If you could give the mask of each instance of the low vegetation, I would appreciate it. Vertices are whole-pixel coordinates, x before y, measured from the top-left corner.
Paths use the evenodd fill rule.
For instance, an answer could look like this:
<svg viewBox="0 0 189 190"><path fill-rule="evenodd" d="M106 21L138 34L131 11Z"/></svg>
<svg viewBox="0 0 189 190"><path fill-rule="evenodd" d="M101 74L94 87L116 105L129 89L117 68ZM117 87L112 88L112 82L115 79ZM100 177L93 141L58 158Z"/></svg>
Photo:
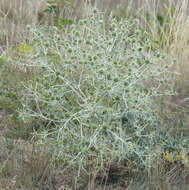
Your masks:
<svg viewBox="0 0 189 190"><path fill-rule="evenodd" d="M82 2L82 6L77 2L69 0L61 1L20 1L0 1L0 53L0 128L1 132L0 139L1 146L0 155L0 189L9 189L98 189L174 189L187 188L188 170L189 165L188 150L189 140L187 135L188 131L188 82L187 51L189 40L187 35L188 29L188 1L171 1L163 6L163 2L159 1L158 8L154 1L145 3L146 8L132 14L133 9L140 6L138 1L130 5L122 2L115 8L111 8L112 4L105 1L103 6L108 6L107 10L101 9L99 2ZM85 9L85 14L82 13L81 9Z"/></svg>

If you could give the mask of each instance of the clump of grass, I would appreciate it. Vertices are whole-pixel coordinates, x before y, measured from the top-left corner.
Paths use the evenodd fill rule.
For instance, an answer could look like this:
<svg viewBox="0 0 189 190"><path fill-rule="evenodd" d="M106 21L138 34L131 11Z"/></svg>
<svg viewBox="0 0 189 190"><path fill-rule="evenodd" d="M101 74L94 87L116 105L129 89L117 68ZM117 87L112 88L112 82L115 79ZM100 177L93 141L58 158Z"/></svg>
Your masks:
<svg viewBox="0 0 189 190"><path fill-rule="evenodd" d="M32 44L36 51L28 55L28 59L17 62L18 66L24 69L33 68L38 71L33 75L34 79L26 86L26 90L22 99L23 110L20 110L20 115L25 123L34 123L38 128L35 134L39 144L50 143L54 159L54 163L62 163L65 168L73 167L78 169L78 177L85 171L88 175L105 169L107 163L112 163L116 162L124 164L132 164L137 168L151 167L151 162L154 155L153 149L157 143L156 134L160 129L161 122L158 117L156 107L153 101L154 97L171 94L171 87L169 81L169 68L171 64L165 64L165 60L148 37L148 34L139 27L138 21L134 19L128 20L126 19L118 21L110 17L105 24L103 15L96 10L94 10L88 19L80 20L78 24L74 24L65 31L63 36L56 27L49 29L45 28L37 29L29 27L29 29L33 35Z"/></svg>
<svg viewBox="0 0 189 190"><path fill-rule="evenodd" d="M50 155L42 147L42 149L35 146L35 143L32 144L26 141L22 140L15 140L7 138L3 138L2 135L0 138L2 147L0 149L1 150L0 157L1 155L0 164L0 172L1 176L0 183L0 189L12 189L19 188L26 189L41 188L45 188L45 186L50 186L53 190L55 187L53 186L54 180L54 175L50 159Z"/></svg>
<svg viewBox="0 0 189 190"><path fill-rule="evenodd" d="M9 47L14 45L23 40L23 36L27 37L26 36L25 32L24 34L24 29L26 24L37 25L38 23L37 16L40 11L44 5L43 1L37 1L33 0L29 1L21 0L2 0L0 3L0 29L1 27L0 34L0 43L3 48L9 48Z"/></svg>
<svg viewBox="0 0 189 190"><path fill-rule="evenodd" d="M161 9L158 8L159 4L157 6L155 2L154 3L152 11L150 4L148 10L146 10L148 13L147 21L146 19L147 28L151 31L152 39L156 41L160 46L163 52L167 52L169 54L174 55L178 62L177 66L173 69L179 73L175 81L176 85L176 89L180 92L184 92L185 95L189 94L187 90L188 88L188 68L187 64L188 56L188 51L187 51L189 44L188 32L189 32L188 12L189 0L185 0L183 1L168 1L165 5L161 5Z"/></svg>

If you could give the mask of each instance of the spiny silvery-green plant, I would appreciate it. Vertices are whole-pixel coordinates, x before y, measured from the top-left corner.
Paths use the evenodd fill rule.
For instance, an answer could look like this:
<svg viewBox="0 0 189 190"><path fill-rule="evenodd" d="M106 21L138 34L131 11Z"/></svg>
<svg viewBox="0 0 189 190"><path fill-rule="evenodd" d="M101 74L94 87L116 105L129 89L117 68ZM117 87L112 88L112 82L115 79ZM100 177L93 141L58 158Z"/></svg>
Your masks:
<svg viewBox="0 0 189 190"><path fill-rule="evenodd" d="M28 27L33 36L32 45L36 51L28 55L28 59L20 60L18 65L26 70L34 68L34 78L29 84L25 84L26 90L22 100L24 110L20 110L20 115L26 123L31 123L39 128L35 133L38 137L38 142L40 146L48 142L51 146L51 151L54 156L54 160L63 162L64 166L79 167L79 172L83 171L90 172L91 166L93 171L102 169L109 162L117 162L132 163L139 167L149 166L153 156L153 149L156 144L156 134L160 128L160 123L157 113L157 107L153 101L156 96L171 95L171 84L169 81L169 67L171 63L165 64L166 61L150 40L147 33L139 27L138 20L132 19L129 20L125 19L118 21L111 17L104 19L104 15L94 10L88 18L81 20L77 23L61 31L54 27L41 29Z"/></svg>

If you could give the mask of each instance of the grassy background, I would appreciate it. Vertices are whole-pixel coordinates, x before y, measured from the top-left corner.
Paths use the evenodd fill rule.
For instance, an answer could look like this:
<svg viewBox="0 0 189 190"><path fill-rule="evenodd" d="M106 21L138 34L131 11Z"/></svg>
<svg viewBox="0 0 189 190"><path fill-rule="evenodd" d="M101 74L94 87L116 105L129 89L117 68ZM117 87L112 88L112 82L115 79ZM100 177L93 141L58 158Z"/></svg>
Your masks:
<svg viewBox="0 0 189 190"><path fill-rule="evenodd" d="M89 189L175 189L188 189L187 183L189 175L188 167L183 165L183 157L188 157L188 147L181 145L180 139L187 139L189 122L188 112L189 108L189 68L188 66L189 54L188 48L189 44L189 14L188 10L189 0L178 1L154 0L137 0L133 1L119 0L117 1L109 0L85 2L83 1L71 1L75 7L66 6L58 0L56 5L59 10L58 14L54 13L44 12L47 7L47 3L43 0L1 0L0 3L0 108L0 129L1 133L0 138L0 176L0 189ZM32 122L25 123L19 118L18 110L22 109L22 99L26 90L22 85L24 80L25 85L35 79L33 74L35 71L29 69L23 70L16 64L11 64L17 61L24 61L26 50L32 52L31 46L23 47L23 44L29 44L33 37L31 33L26 30L26 25L30 25L34 28L39 29L44 26L52 27L54 25L59 26L55 17L62 19L70 19L76 22L81 18L88 18L92 5L105 12L106 17L110 17L111 13L116 19L138 17L140 26L149 32L151 40L155 42L157 47L161 53L174 57L178 63L170 69L176 73L172 79L176 95L162 99L156 99L159 109L159 114L166 125L165 132L175 138L166 142L170 148L178 147L177 151L181 151L183 156L181 162L175 159L172 163L172 154L168 154L161 159L159 164L154 168L144 172L137 169L131 165L124 167L121 165L111 164L102 172L90 178L84 175L82 181L76 185L73 178L74 174L78 172L73 169L67 170L67 176L62 171L61 164L56 166L52 162L52 156L46 151L49 147L48 143L41 147L37 146L33 138L33 132L36 131L36 126Z"/></svg>

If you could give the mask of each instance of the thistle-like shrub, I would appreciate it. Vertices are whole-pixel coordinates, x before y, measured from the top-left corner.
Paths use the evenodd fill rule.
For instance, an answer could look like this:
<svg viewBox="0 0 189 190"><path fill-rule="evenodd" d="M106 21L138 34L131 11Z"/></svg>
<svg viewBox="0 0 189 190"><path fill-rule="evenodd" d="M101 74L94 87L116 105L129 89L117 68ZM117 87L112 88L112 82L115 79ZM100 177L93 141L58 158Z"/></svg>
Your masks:
<svg viewBox="0 0 189 190"><path fill-rule="evenodd" d="M171 86L169 82L169 69L170 63L166 64L166 61L150 40L147 33L139 27L138 21L134 19L128 20L124 19L119 21L111 17L105 19L103 15L95 10L87 19L81 20L76 24L70 26L61 31L54 27L37 29L29 27L30 32L33 34L32 45L36 52L31 52L27 59L25 57L17 63L21 68L33 70L33 79L29 84L25 84L26 90L22 100L24 110L20 110L20 115L26 123L33 123L37 129L35 133L38 137L38 144L50 143L50 150L54 156L54 160L61 161L64 166L76 167L83 171L90 172L90 168L98 170L103 169L109 162L131 163L139 167L143 167L150 166L151 161L154 156L154 148L158 142L156 135L160 129L161 122L158 117L156 105L154 99L159 96L170 94Z"/></svg>

